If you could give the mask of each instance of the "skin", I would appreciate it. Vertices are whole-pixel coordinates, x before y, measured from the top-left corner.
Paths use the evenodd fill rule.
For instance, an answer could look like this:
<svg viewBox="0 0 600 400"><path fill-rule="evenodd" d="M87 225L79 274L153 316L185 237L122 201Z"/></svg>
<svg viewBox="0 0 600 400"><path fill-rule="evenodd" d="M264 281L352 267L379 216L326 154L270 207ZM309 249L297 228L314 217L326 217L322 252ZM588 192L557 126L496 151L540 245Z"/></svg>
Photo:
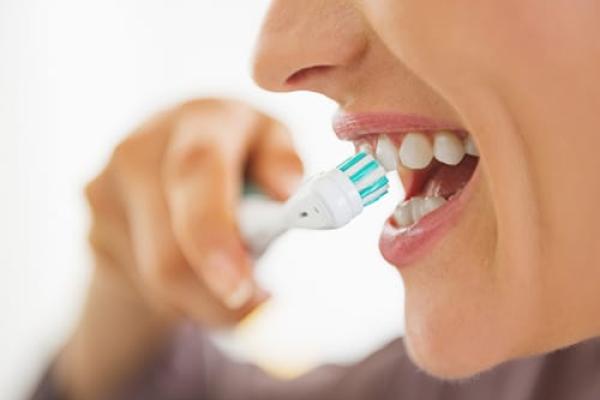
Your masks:
<svg viewBox="0 0 600 400"><path fill-rule="evenodd" d="M600 29L596 23L600 8L595 1L440 1L423 0L317 1L297 2L275 0L264 26L258 48L255 75L260 85L275 91L308 90L321 93L337 101L342 109L352 112L393 111L422 115L464 126L476 140L481 156L475 191L457 225L439 243L436 249L401 271L406 290L406 339L412 359L427 372L446 378L467 377L509 359L549 351L599 334L600 292L598 288L600 249L600 186L597 182L600 111L600 80L595 78L600 67ZM310 47L293 47L297 43L310 43Z"/></svg>
<svg viewBox="0 0 600 400"><path fill-rule="evenodd" d="M309 90L329 96L348 112L390 111L417 114L462 125L475 138L481 154L474 191L457 225L438 243L436 249L401 271L406 291L406 342L413 361L427 372L446 379L470 376L507 360L560 348L600 334L600 290L600 186L597 182L600 114L600 25L600 4L590 0L519 1L347 0L273 0L257 44L254 73L258 85L273 91ZM257 286L241 307L231 310L226 300L241 282L252 281L248 259L238 238L233 217L244 161L270 194L284 199L302 171L283 126L240 103L210 100L188 103L148 123L119 147L108 167L87 189L95 223L91 235L97 262L96 274L82 320L59 362L58 377L74 398L95 398L123 380L144 362L142 355L159 344L182 315L203 323L235 323L267 297ZM139 320L140 324L121 324L120 341L109 340L113 333L89 328L111 316L116 307L123 318ZM215 250L229 261L226 275L213 265ZM209 195L201 189L217 181L224 184ZM209 243L208 232L221 232ZM281 175L267 176L273 170L282 171Z"/></svg>
<svg viewBox="0 0 600 400"><path fill-rule="evenodd" d="M169 109L145 122L116 148L107 166L85 189L92 216L90 243L94 255L95 269L83 314L75 331L59 357L55 371L65 393L76 399L92 399L103 398L142 367L169 339L172 329L183 320L192 320L210 328L225 328L237 323L269 297L254 281L249 257L237 231L235 211L245 173L274 199L285 200L302 177L302 164L293 149L289 133L283 125L245 104L236 101L217 99L197 99ZM239 287L249 287L242 299L237 295ZM237 297L236 304L229 302L232 296Z"/></svg>

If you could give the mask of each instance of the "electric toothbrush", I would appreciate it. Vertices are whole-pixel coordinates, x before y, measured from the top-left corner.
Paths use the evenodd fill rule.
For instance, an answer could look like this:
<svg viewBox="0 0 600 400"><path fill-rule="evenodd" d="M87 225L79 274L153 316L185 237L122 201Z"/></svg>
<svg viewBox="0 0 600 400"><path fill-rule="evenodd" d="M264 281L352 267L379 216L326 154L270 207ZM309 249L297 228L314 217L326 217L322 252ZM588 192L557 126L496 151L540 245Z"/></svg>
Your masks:
<svg viewBox="0 0 600 400"><path fill-rule="evenodd" d="M332 170L316 175L307 181L284 203L276 202L257 195L251 195L244 198L239 209L239 226L241 234L254 257L260 256L271 242L289 229L298 228L318 230L342 228L360 214L364 208L378 201L388 192L389 184L385 169L372 155L365 151L360 151Z"/></svg>

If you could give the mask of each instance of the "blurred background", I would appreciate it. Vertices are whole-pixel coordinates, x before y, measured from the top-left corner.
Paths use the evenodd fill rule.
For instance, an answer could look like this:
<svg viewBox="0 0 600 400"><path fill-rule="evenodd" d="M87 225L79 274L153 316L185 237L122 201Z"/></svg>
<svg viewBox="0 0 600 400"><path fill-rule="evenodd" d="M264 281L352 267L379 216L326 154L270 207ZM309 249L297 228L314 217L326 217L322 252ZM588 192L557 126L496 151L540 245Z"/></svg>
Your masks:
<svg viewBox="0 0 600 400"><path fill-rule="evenodd" d="M294 130L295 140L310 174L330 167L349 154L352 146L336 141L329 124L336 105L325 99L309 93L273 94L262 91L251 82L249 71L253 42L268 4L268 0L0 0L0 399L22 399L67 336L78 315L90 273L90 259L86 245L87 211L82 195L82 187L104 164L113 148L137 123L161 108L195 96L222 95L245 99L287 122ZM322 362L351 362L367 354L402 332L402 285L397 273L384 263L377 250L379 229L400 195L397 182L392 195L347 227L335 232L292 232L280 240L257 264L258 279L274 294L272 301L233 332L215 338L232 355L253 361L278 374L291 376Z"/></svg>

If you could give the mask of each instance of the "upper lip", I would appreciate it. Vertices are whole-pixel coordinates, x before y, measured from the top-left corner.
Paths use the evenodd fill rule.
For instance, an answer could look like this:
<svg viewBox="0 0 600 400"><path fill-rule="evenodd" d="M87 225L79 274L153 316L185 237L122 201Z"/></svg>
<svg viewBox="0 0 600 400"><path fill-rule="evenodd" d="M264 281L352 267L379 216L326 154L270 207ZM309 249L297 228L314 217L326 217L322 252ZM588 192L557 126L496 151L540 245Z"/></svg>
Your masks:
<svg viewBox="0 0 600 400"><path fill-rule="evenodd" d="M463 128L447 121L443 121L420 115L406 113L386 112L351 113L340 111L333 117L333 128L339 139L346 140L357 140L362 136L370 134L403 133L413 131L436 131L441 130L464 131Z"/></svg>

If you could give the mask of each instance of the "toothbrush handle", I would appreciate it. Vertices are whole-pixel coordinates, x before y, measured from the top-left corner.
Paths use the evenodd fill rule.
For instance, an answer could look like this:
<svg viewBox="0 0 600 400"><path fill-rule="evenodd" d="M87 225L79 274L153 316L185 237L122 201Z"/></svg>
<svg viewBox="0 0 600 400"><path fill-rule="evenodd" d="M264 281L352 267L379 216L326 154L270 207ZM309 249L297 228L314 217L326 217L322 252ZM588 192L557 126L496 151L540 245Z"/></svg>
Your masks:
<svg viewBox="0 0 600 400"><path fill-rule="evenodd" d="M269 199L263 195L253 194L244 197L242 200L238 210L238 222L241 235L254 258L259 258L273 241L287 230L285 219L284 203L277 202Z"/></svg>

